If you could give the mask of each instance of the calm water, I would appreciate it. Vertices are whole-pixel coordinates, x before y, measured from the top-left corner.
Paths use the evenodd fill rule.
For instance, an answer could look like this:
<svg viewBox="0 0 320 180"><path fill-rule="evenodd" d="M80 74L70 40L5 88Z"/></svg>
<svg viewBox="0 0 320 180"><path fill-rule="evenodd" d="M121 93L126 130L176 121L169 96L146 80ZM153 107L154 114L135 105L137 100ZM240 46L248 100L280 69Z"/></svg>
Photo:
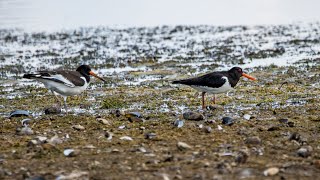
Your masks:
<svg viewBox="0 0 320 180"><path fill-rule="evenodd" d="M209 0L152 0L154 1L146 0L78 0L0 0L0 28L12 28L16 27L28 30L44 30L49 31L63 29L76 28L82 26L113 26L117 25L124 26L142 26L171 25L196 25L200 24L215 25L246 25L269 24L286 24L299 21L312 22L320 20L320 12L318 9L320 6L320 1L316 0L236 0L219 1Z"/></svg>

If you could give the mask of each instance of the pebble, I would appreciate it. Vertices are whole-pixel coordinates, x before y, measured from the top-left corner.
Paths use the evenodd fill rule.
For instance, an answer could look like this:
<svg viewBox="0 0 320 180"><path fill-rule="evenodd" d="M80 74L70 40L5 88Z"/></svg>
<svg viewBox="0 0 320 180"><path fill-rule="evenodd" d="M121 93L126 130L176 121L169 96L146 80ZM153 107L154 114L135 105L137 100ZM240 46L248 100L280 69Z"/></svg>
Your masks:
<svg viewBox="0 0 320 180"><path fill-rule="evenodd" d="M121 129L125 129L126 126L124 125L122 125L117 128Z"/></svg>
<svg viewBox="0 0 320 180"><path fill-rule="evenodd" d="M209 126L205 126L203 129L203 131L207 133L211 133L212 132L212 128Z"/></svg>
<svg viewBox="0 0 320 180"><path fill-rule="evenodd" d="M145 139L154 139L156 136L156 134L154 133L146 133L145 135Z"/></svg>
<svg viewBox="0 0 320 180"><path fill-rule="evenodd" d="M130 113L126 113L125 116L126 117L128 118L133 117L142 118L142 114L138 112L128 112Z"/></svg>
<svg viewBox="0 0 320 180"><path fill-rule="evenodd" d="M80 131L85 129L86 128L81 125L73 125L72 128L76 130Z"/></svg>
<svg viewBox="0 0 320 180"><path fill-rule="evenodd" d="M313 150L314 149L310 146L304 146L306 147L301 147L300 150L299 148L297 152L298 156L303 157L305 158L310 156Z"/></svg>
<svg viewBox="0 0 320 180"><path fill-rule="evenodd" d="M78 150L70 149L65 149L64 152L63 152L66 157L74 157L78 155L79 153L79 151Z"/></svg>
<svg viewBox="0 0 320 180"><path fill-rule="evenodd" d="M126 114L122 111L118 109L114 110L111 110L110 114L112 114L116 116L117 117L121 117L119 116L124 115Z"/></svg>
<svg viewBox="0 0 320 180"><path fill-rule="evenodd" d="M39 144L38 143L38 141L33 139L34 140L30 140L28 143L28 146L31 146Z"/></svg>
<svg viewBox="0 0 320 180"><path fill-rule="evenodd" d="M107 131L106 133L105 131L105 137L108 139L106 140L111 140L113 136L113 134L112 133Z"/></svg>
<svg viewBox="0 0 320 180"><path fill-rule="evenodd" d="M190 112L192 111L183 113L183 118L186 120L192 120L199 121L204 119L204 116L201 114L197 112Z"/></svg>
<svg viewBox="0 0 320 180"><path fill-rule="evenodd" d="M258 136L254 136L252 137L248 137L245 141L246 144L254 145L258 145L261 144L261 140Z"/></svg>
<svg viewBox="0 0 320 180"><path fill-rule="evenodd" d="M84 180L89 179L89 173L84 171L74 170L76 171L72 171L70 174L64 175L60 175L54 180L70 180L79 179Z"/></svg>
<svg viewBox="0 0 320 180"><path fill-rule="evenodd" d="M43 136L37 136L36 138L39 142L44 143L46 142L48 138Z"/></svg>
<svg viewBox="0 0 320 180"><path fill-rule="evenodd" d="M219 131L223 130L222 126L218 125L217 124L217 128Z"/></svg>
<svg viewBox="0 0 320 180"><path fill-rule="evenodd" d="M14 117L29 116L30 115L28 111L22 110L17 110L10 112L9 118L10 116L10 118Z"/></svg>
<svg viewBox="0 0 320 180"><path fill-rule="evenodd" d="M307 142L307 138L304 137L299 134L300 133L295 132L293 133L289 136L289 140L294 140L303 145L304 144Z"/></svg>
<svg viewBox="0 0 320 180"><path fill-rule="evenodd" d="M30 121L32 120L29 118L27 118L22 120L21 121L22 126L28 126Z"/></svg>
<svg viewBox="0 0 320 180"><path fill-rule="evenodd" d="M44 109L44 113L48 115L49 114L60 114L61 112L61 107L57 106L51 106L53 107L48 107Z"/></svg>
<svg viewBox="0 0 320 180"><path fill-rule="evenodd" d="M318 160L314 161L313 165L314 164L316 168L320 169L320 160Z"/></svg>
<svg viewBox="0 0 320 180"><path fill-rule="evenodd" d="M243 117L244 119L249 120L250 120L251 116L252 115L246 114L244 114Z"/></svg>
<svg viewBox="0 0 320 180"><path fill-rule="evenodd" d="M295 123L290 121L287 123L289 127L294 127L295 125L293 124Z"/></svg>
<svg viewBox="0 0 320 180"><path fill-rule="evenodd" d="M235 159L235 162L239 164L243 164L246 163L249 156L249 153L247 151L243 150L242 150L238 152Z"/></svg>
<svg viewBox="0 0 320 180"><path fill-rule="evenodd" d="M280 130L280 127L276 125L273 125L266 130L268 131L275 131Z"/></svg>
<svg viewBox="0 0 320 180"><path fill-rule="evenodd" d="M279 168L275 167L272 167L267 169L263 172L264 176L273 176L279 173Z"/></svg>
<svg viewBox="0 0 320 180"><path fill-rule="evenodd" d="M130 112L126 114L125 113L125 117L127 117L130 122L144 122L144 119L142 118L142 114L138 112Z"/></svg>
<svg viewBox="0 0 320 180"><path fill-rule="evenodd" d="M223 117L222 120L222 124L229 125L230 127L233 123L234 125L234 119L233 119L230 117Z"/></svg>
<svg viewBox="0 0 320 180"><path fill-rule="evenodd" d="M120 137L120 140L132 141L133 139L131 137L127 136L122 136L124 137Z"/></svg>
<svg viewBox="0 0 320 180"><path fill-rule="evenodd" d="M31 177L24 180L45 180L45 178L41 176L33 176L35 177Z"/></svg>
<svg viewBox="0 0 320 180"><path fill-rule="evenodd" d="M53 145L60 144L63 142L58 136L59 135L56 135L54 136L48 140L48 143Z"/></svg>
<svg viewBox="0 0 320 180"><path fill-rule="evenodd" d="M32 129L26 126L21 128L20 127L16 129L16 134L21 135L32 135L34 133Z"/></svg>
<svg viewBox="0 0 320 180"><path fill-rule="evenodd" d="M184 123L184 121L182 120L175 120L173 124L175 126L179 128L183 127Z"/></svg>
<svg viewBox="0 0 320 180"><path fill-rule="evenodd" d="M106 125L110 125L110 122L107 120L103 118L97 118L96 120L100 123Z"/></svg>
<svg viewBox="0 0 320 180"><path fill-rule="evenodd" d="M183 150L192 149L192 147L186 143L183 142L179 142L178 141L177 146L179 150Z"/></svg>
<svg viewBox="0 0 320 180"><path fill-rule="evenodd" d="M281 119L277 120L281 123L288 123L288 119L283 118Z"/></svg>
<svg viewBox="0 0 320 180"><path fill-rule="evenodd" d="M252 169L246 168L242 170L239 172L239 179L248 179L253 177L254 175L254 173Z"/></svg>

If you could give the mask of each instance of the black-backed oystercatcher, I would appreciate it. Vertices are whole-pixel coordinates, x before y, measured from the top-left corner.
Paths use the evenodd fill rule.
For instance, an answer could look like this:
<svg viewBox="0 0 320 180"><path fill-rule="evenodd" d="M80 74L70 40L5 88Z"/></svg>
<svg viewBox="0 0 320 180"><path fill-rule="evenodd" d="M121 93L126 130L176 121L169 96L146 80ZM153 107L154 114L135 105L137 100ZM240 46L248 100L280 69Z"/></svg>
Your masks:
<svg viewBox="0 0 320 180"><path fill-rule="evenodd" d="M90 80L90 75L95 77L105 82L105 80L94 73L88 65L80 65L76 70L76 71L65 70L45 71L40 71L36 73L32 74L24 74L23 78L32 79L34 79L43 83L47 89L51 90L51 91L55 96L58 102L60 103L60 101L54 92L58 93L59 94L63 97L64 101L64 107L67 114L67 106L66 104L67 96L71 96L80 94L81 93L86 89L89 84Z"/></svg>
<svg viewBox="0 0 320 180"><path fill-rule="evenodd" d="M234 67L227 71L219 71L210 73L197 77L188 79L178 80L171 82L174 84L182 84L187 85L201 92L202 92L202 108L205 109L205 104L204 99L205 93L218 94L230 91L234 88L240 79L241 75L251 80L256 80L256 78L244 73L240 67ZM215 102L215 97L214 99L214 104Z"/></svg>

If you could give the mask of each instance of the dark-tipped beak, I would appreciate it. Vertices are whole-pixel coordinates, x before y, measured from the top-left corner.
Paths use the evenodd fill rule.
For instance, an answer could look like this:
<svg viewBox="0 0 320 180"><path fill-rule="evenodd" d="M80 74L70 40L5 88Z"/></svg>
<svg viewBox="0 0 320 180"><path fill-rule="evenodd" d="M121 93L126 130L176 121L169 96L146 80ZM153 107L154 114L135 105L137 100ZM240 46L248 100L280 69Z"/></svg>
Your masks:
<svg viewBox="0 0 320 180"><path fill-rule="evenodd" d="M90 71L89 74L105 82L107 81L97 75L92 71Z"/></svg>
<svg viewBox="0 0 320 180"><path fill-rule="evenodd" d="M257 80L257 79L247 74L243 73L242 72L242 76L243 76L249 79L254 81Z"/></svg>

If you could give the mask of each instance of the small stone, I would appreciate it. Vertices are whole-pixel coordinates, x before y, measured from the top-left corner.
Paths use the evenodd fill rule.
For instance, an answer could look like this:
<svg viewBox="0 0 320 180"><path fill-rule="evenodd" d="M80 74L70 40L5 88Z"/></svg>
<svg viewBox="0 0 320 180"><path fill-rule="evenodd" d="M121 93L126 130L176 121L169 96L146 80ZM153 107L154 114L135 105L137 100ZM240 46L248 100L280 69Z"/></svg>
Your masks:
<svg viewBox="0 0 320 180"><path fill-rule="evenodd" d="M70 174L64 175L60 175L55 179L58 180L68 180L79 179L84 180L89 179L89 172L82 171L76 170L72 171Z"/></svg>
<svg viewBox="0 0 320 180"><path fill-rule="evenodd" d="M103 118L97 118L96 120L100 123L106 125L110 125L110 122L107 120Z"/></svg>
<svg viewBox="0 0 320 180"><path fill-rule="evenodd" d="M233 119L230 117L223 117L222 120L222 124L229 125L230 126L234 124L234 119Z"/></svg>
<svg viewBox="0 0 320 180"><path fill-rule="evenodd" d="M307 147L301 147L300 150L299 148L297 152L298 156L303 157L305 158L310 156L313 150L314 149L310 146L305 146Z"/></svg>
<svg viewBox="0 0 320 180"><path fill-rule="evenodd" d="M125 129L126 126L124 125L122 125L117 128L121 129Z"/></svg>
<svg viewBox="0 0 320 180"><path fill-rule="evenodd" d="M19 135L23 136L24 135L32 135L34 133L32 129L26 126L21 128L20 127L16 129L16 134Z"/></svg>
<svg viewBox="0 0 320 180"><path fill-rule="evenodd" d="M156 134L154 133L146 133L145 135L145 139L154 139L156 136Z"/></svg>
<svg viewBox="0 0 320 180"><path fill-rule="evenodd" d="M246 168L242 170L239 172L239 179L248 179L254 176L254 173L252 169Z"/></svg>
<svg viewBox="0 0 320 180"><path fill-rule="evenodd" d="M51 106L53 107L48 107L44 109L44 113L48 115L49 114L60 114L61 112L61 107L59 106Z"/></svg>
<svg viewBox="0 0 320 180"><path fill-rule="evenodd" d="M60 144L63 142L58 136L59 135L56 135L54 136L48 140L48 143L53 145Z"/></svg>
<svg viewBox="0 0 320 180"><path fill-rule="evenodd" d="M80 131L85 129L86 128L81 125L73 125L72 128L76 130Z"/></svg>
<svg viewBox="0 0 320 180"><path fill-rule="evenodd" d="M32 120L29 118L27 118L22 120L21 121L22 126L28 126L30 121Z"/></svg>
<svg viewBox="0 0 320 180"><path fill-rule="evenodd" d="M243 164L246 163L249 156L249 153L247 151L243 150L241 150L241 152L240 150L236 156L235 161L235 162L239 164Z"/></svg>
<svg viewBox="0 0 320 180"><path fill-rule="evenodd" d="M313 164L314 164L316 168L320 169L320 160L315 160Z"/></svg>
<svg viewBox="0 0 320 180"><path fill-rule="evenodd" d="M219 125L218 124L217 129L220 131L224 129Z"/></svg>
<svg viewBox="0 0 320 180"><path fill-rule="evenodd" d="M275 131L280 130L280 127L276 125L273 125L266 130L268 131Z"/></svg>
<svg viewBox="0 0 320 180"><path fill-rule="evenodd" d="M131 137L127 136L122 136L124 137L120 137L120 140L132 141L133 139Z"/></svg>
<svg viewBox="0 0 320 180"><path fill-rule="evenodd" d="M192 120L199 121L204 119L204 116L202 114L195 112L190 112L192 111L183 113L183 118L186 120Z"/></svg>
<svg viewBox="0 0 320 180"><path fill-rule="evenodd" d="M203 129L203 131L207 133L211 133L212 132L212 128L209 126L205 126Z"/></svg>
<svg viewBox="0 0 320 180"><path fill-rule="evenodd" d="M261 140L258 136L254 136L252 137L248 137L245 141L246 144L254 145L258 145L261 144Z"/></svg>
<svg viewBox="0 0 320 180"><path fill-rule="evenodd" d="M139 152L146 153L147 151L144 147L140 147L136 150Z"/></svg>
<svg viewBox="0 0 320 180"><path fill-rule="evenodd" d="M79 155L79 153L80 151L72 149L65 149L64 152L63 152L66 157L74 157L78 155Z"/></svg>
<svg viewBox="0 0 320 180"><path fill-rule="evenodd" d="M289 121L288 123L287 123L289 127L294 127L294 122Z"/></svg>
<svg viewBox="0 0 320 180"><path fill-rule="evenodd" d="M243 117L245 120L250 120L251 116L252 115L247 114L244 114Z"/></svg>
<svg viewBox="0 0 320 180"><path fill-rule="evenodd" d="M31 177L24 180L45 180L45 178L41 176L33 176L35 177Z"/></svg>
<svg viewBox="0 0 320 180"><path fill-rule="evenodd" d="M183 142L179 142L178 141L177 146L179 150L183 150L192 149L192 147L186 143Z"/></svg>
<svg viewBox="0 0 320 180"><path fill-rule="evenodd" d="M31 140L28 142L28 146L31 146L39 144L38 143L38 141L36 140Z"/></svg>
<svg viewBox="0 0 320 180"><path fill-rule="evenodd" d="M112 133L107 131L106 133L105 131L105 137L108 139L106 140L111 140L113 136L113 134Z"/></svg>
<svg viewBox="0 0 320 180"><path fill-rule="evenodd" d="M263 172L264 176L273 176L279 173L279 168L275 167L272 167L267 169Z"/></svg>
<svg viewBox="0 0 320 180"><path fill-rule="evenodd" d="M184 123L184 121L182 120L175 120L173 124L175 126L179 128L183 127Z"/></svg>
<svg viewBox="0 0 320 180"><path fill-rule="evenodd" d="M42 136L37 136L36 138L39 142L43 143L49 138Z"/></svg>
<svg viewBox="0 0 320 180"><path fill-rule="evenodd" d="M277 120L281 123L288 123L288 119L283 118L281 119Z"/></svg>
<svg viewBox="0 0 320 180"><path fill-rule="evenodd" d="M307 141L308 141L306 137L300 135L299 133L295 132L293 133L289 136L289 140L293 140L296 141L302 145L307 143Z"/></svg>
<svg viewBox="0 0 320 180"><path fill-rule="evenodd" d="M29 112L24 110L14 110L16 111L12 111L9 116L9 118L15 117L28 116L29 116Z"/></svg>
<svg viewBox="0 0 320 180"><path fill-rule="evenodd" d="M142 114L138 112L130 112L126 114L125 113L125 117L127 117L130 122L144 122L144 119L142 119Z"/></svg>
<svg viewBox="0 0 320 180"><path fill-rule="evenodd" d="M209 110L213 111L216 110L222 110L225 108L223 106L215 104L216 105L212 105L206 106L206 109Z"/></svg>
<svg viewBox="0 0 320 180"><path fill-rule="evenodd" d="M130 113L126 113L125 115L127 118L132 117L142 118L142 114L138 112L128 112Z"/></svg>

